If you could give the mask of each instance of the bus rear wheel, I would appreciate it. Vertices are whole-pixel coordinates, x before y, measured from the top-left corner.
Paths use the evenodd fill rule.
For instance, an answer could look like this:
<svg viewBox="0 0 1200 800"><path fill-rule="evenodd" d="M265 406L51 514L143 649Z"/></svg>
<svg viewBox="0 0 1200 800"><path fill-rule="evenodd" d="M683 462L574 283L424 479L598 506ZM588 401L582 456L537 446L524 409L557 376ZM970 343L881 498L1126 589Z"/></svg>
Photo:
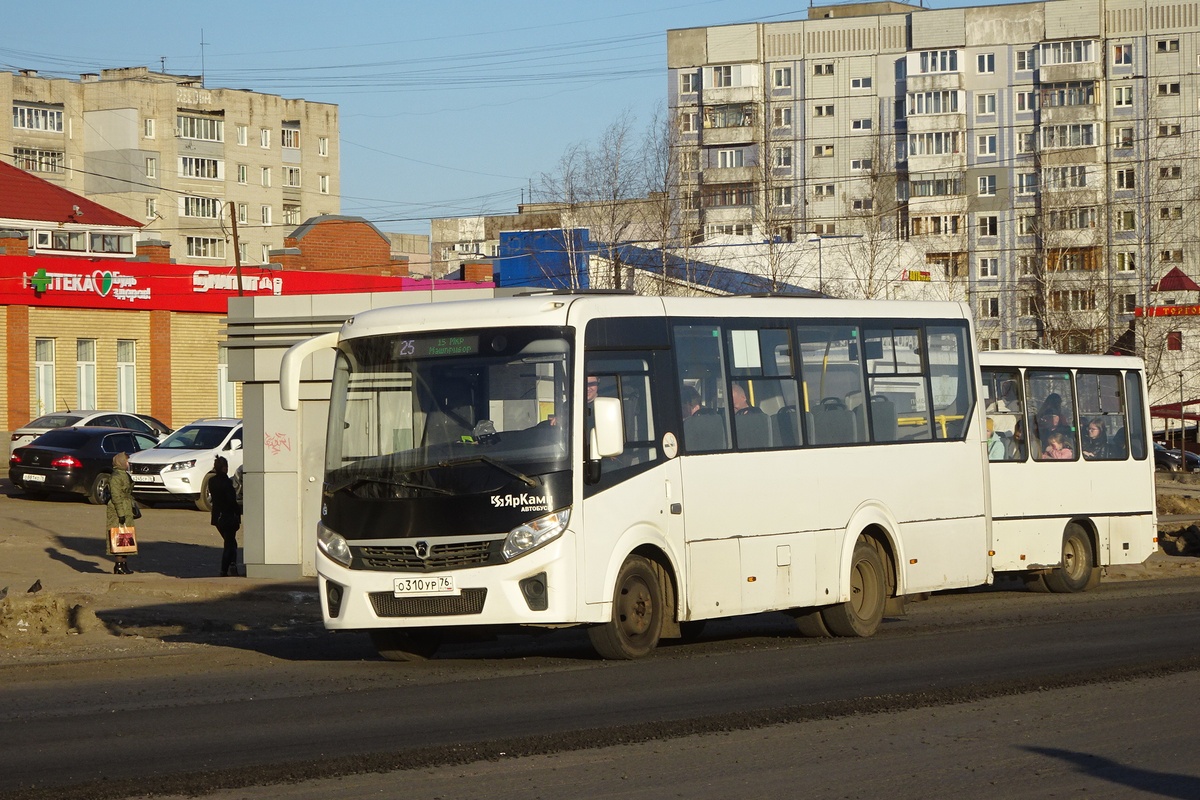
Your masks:
<svg viewBox="0 0 1200 800"><path fill-rule="evenodd" d="M423 661L433 656L440 644L441 638L436 631L425 629L404 630L388 628L371 630L370 635L372 643L381 658L390 661L404 662Z"/></svg>
<svg viewBox="0 0 1200 800"><path fill-rule="evenodd" d="M823 608L821 614L822 619L830 632L837 636L850 637L869 637L876 632L882 620L886 598L886 574L882 560L877 550L864 538L860 537L853 553L850 572L850 599L843 603Z"/></svg>
<svg viewBox="0 0 1200 800"><path fill-rule="evenodd" d="M1061 565L1043 575L1043 580L1049 591L1057 593L1071 593L1084 591L1095 586L1099 581L1099 569L1094 565L1093 550L1090 538L1082 526L1076 523L1070 523L1066 528L1063 539Z"/></svg>
<svg viewBox="0 0 1200 800"><path fill-rule="evenodd" d="M646 656L657 646L662 630L664 606L663 593L657 572L649 560L640 556L630 556L623 564L618 574L614 591L612 617L608 622L588 628L589 638L594 648L603 659L630 660Z"/></svg>

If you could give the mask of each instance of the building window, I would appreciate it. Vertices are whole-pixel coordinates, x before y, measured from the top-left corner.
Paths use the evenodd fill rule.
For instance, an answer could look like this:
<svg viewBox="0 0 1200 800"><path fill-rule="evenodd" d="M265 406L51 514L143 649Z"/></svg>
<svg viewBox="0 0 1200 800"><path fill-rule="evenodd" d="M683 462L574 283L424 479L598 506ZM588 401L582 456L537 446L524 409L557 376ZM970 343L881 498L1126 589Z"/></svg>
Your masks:
<svg viewBox="0 0 1200 800"><path fill-rule="evenodd" d="M1136 272L1136 258L1135 253L1127 251L1120 251L1115 254L1116 258L1116 263L1115 267L1117 272Z"/></svg>
<svg viewBox="0 0 1200 800"><path fill-rule="evenodd" d="M958 71L957 57L958 50L936 50L934 51L923 51L918 54L919 71L921 74L954 72Z"/></svg>
<svg viewBox="0 0 1200 800"><path fill-rule="evenodd" d="M871 171L873 168L873 159L867 158L862 159L851 159L850 166L851 170L856 171Z"/></svg>
<svg viewBox="0 0 1200 800"><path fill-rule="evenodd" d="M791 127L792 123L792 109L789 107L781 107L773 109L773 125L777 128L784 128Z"/></svg>
<svg viewBox="0 0 1200 800"><path fill-rule="evenodd" d="M814 146L813 153L814 157L832 157L834 154L834 144L818 144Z"/></svg>
<svg viewBox="0 0 1200 800"><path fill-rule="evenodd" d="M247 146L248 142L248 126L240 124L236 126L236 138L238 146Z"/></svg>
<svg viewBox="0 0 1200 800"><path fill-rule="evenodd" d="M1095 145L1097 124L1093 123L1078 124L1046 125L1041 130L1043 147L1049 149Z"/></svg>
<svg viewBox="0 0 1200 800"><path fill-rule="evenodd" d="M998 277L998 258L994 257L984 257L979 259L979 278L993 278Z"/></svg>
<svg viewBox="0 0 1200 800"><path fill-rule="evenodd" d="M283 209L282 218L283 224L291 226L296 226L300 224L300 206L292 204L284 204Z"/></svg>
<svg viewBox="0 0 1200 800"><path fill-rule="evenodd" d="M56 410L55 353L55 341L51 338L35 338L35 401L36 417Z"/></svg>
<svg viewBox="0 0 1200 800"><path fill-rule="evenodd" d="M825 105L814 105L814 116L819 117L830 117L834 116L834 106L830 103Z"/></svg>
<svg viewBox="0 0 1200 800"><path fill-rule="evenodd" d="M1176 166L1159 167L1159 178L1165 180L1176 180L1181 179L1182 173L1181 166L1175 165Z"/></svg>
<svg viewBox="0 0 1200 800"><path fill-rule="evenodd" d="M282 168L283 174L283 186L289 188L301 188L301 168L285 166Z"/></svg>
<svg viewBox="0 0 1200 800"><path fill-rule="evenodd" d="M1182 207L1179 206L1160 207L1160 220L1180 220L1183 218Z"/></svg>
<svg viewBox="0 0 1200 800"><path fill-rule="evenodd" d="M1134 131L1133 127L1119 127L1114 129L1114 146L1118 149L1130 149L1133 147Z"/></svg>
<svg viewBox="0 0 1200 800"><path fill-rule="evenodd" d="M318 137L318 156L327 157L329 153L329 141L328 137Z"/></svg>
<svg viewBox="0 0 1200 800"><path fill-rule="evenodd" d="M262 243L260 249L261 259L261 263L265 264L270 263L270 244L266 243Z"/></svg>
<svg viewBox="0 0 1200 800"><path fill-rule="evenodd" d="M157 203L156 198L146 198L146 219L152 220L158 218L157 207Z"/></svg>
<svg viewBox="0 0 1200 800"><path fill-rule="evenodd" d="M1176 82L1172 82L1170 83L1159 83L1157 86L1157 91L1159 96L1176 96L1180 94L1180 83Z"/></svg>
<svg viewBox="0 0 1200 800"><path fill-rule="evenodd" d="M1160 124L1158 127L1158 138L1170 138L1179 137L1181 134L1181 124Z"/></svg>
<svg viewBox="0 0 1200 800"><path fill-rule="evenodd" d="M1040 105L1045 108L1083 106L1093 106L1097 104L1097 81L1066 81L1042 84L1038 90Z"/></svg>
<svg viewBox="0 0 1200 800"><path fill-rule="evenodd" d="M262 205L260 208L260 218L263 226L270 226L272 223L272 207L269 205Z"/></svg>
<svg viewBox="0 0 1200 800"><path fill-rule="evenodd" d="M792 166L792 147L788 146L774 148L774 167L788 167Z"/></svg>
<svg viewBox="0 0 1200 800"><path fill-rule="evenodd" d="M908 92L906 98L906 108L908 116L932 114L957 113L959 109L959 100L961 92L949 89L920 92Z"/></svg>
<svg viewBox="0 0 1200 800"><path fill-rule="evenodd" d="M692 94L700 91L700 74L698 71L680 72L680 90L681 94Z"/></svg>
<svg viewBox="0 0 1200 800"><path fill-rule="evenodd" d="M982 74L993 74L995 71L995 57L994 53L977 54L977 73Z"/></svg>
<svg viewBox="0 0 1200 800"><path fill-rule="evenodd" d="M281 129L281 147L291 149L300 149L300 130L296 128L285 127Z"/></svg>
<svg viewBox="0 0 1200 800"><path fill-rule="evenodd" d="M834 184L819 184L814 187L814 194L816 198L834 197L836 192L836 188Z"/></svg>
<svg viewBox="0 0 1200 800"><path fill-rule="evenodd" d="M1181 331L1169 331L1167 334L1167 351L1182 351L1183 347Z"/></svg>
<svg viewBox="0 0 1200 800"><path fill-rule="evenodd" d="M96 408L96 339L76 339L77 349L76 374L77 391L76 408L82 410L92 410Z"/></svg>
<svg viewBox="0 0 1200 800"><path fill-rule="evenodd" d="M244 164L239 164L237 168L237 182L244 185L248 183L248 166Z"/></svg>
<svg viewBox="0 0 1200 800"><path fill-rule="evenodd" d="M222 203L219 199L208 197L186 196L181 199L181 216L195 218L220 219Z"/></svg>
<svg viewBox="0 0 1200 800"><path fill-rule="evenodd" d="M186 251L188 256L194 258L225 259L225 240L221 238L187 236L186 241Z"/></svg>
<svg viewBox="0 0 1200 800"><path fill-rule="evenodd" d="M1096 306L1095 292L1091 290L1060 290L1049 293L1048 299L1051 310L1056 311L1084 311L1095 310Z"/></svg>
<svg viewBox="0 0 1200 800"><path fill-rule="evenodd" d="M145 174L146 178L151 179L157 178L157 157L145 157Z"/></svg>
<svg viewBox="0 0 1200 800"><path fill-rule="evenodd" d="M1020 275L1025 276L1034 274L1037 261L1035 256L1023 255L1017 257L1017 268Z"/></svg>
<svg viewBox="0 0 1200 800"><path fill-rule="evenodd" d="M1038 178L1037 173L1018 173L1017 178L1017 195L1031 195L1037 193L1038 183Z"/></svg>
<svg viewBox="0 0 1200 800"><path fill-rule="evenodd" d="M1134 293L1121 294L1119 301L1119 306L1122 313L1131 314L1136 312L1137 304L1137 295Z"/></svg>
<svg viewBox="0 0 1200 800"><path fill-rule="evenodd" d="M854 199L852 202L852 210L859 212L869 211L873 210L873 198L865 198L863 199Z"/></svg>
<svg viewBox="0 0 1200 800"><path fill-rule="evenodd" d="M272 179L270 167L263 167L261 170L261 185L264 187L270 187Z"/></svg>
<svg viewBox="0 0 1200 800"><path fill-rule="evenodd" d="M744 166L744 151L741 149L725 149L717 151L716 166L721 169L736 168Z"/></svg>
<svg viewBox="0 0 1200 800"><path fill-rule="evenodd" d="M58 174L64 173L65 152L22 147L13 147L13 162L18 168L28 172L36 172Z"/></svg>
<svg viewBox="0 0 1200 800"><path fill-rule="evenodd" d="M1182 249L1166 249L1161 251L1160 256L1160 261L1164 263L1182 263L1183 259L1183 253Z"/></svg>
<svg viewBox="0 0 1200 800"><path fill-rule="evenodd" d="M147 139L155 139L155 126L156 120L153 118L145 118L143 121L143 137Z"/></svg>
<svg viewBox="0 0 1200 800"><path fill-rule="evenodd" d="M1017 131L1015 135L1017 144L1017 149L1019 153L1030 153L1036 151L1036 133L1031 131Z"/></svg>
<svg viewBox="0 0 1200 800"><path fill-rule="evenodd" d="M119 412L136 413L137 407L136 340L117 339L117 405Z"/></svg>
<svg viewBox="0 0 1200 800"><path fill-rule="evenodd" d="M13 104L13 128L27 130L61 133L63 129L63 112L61 108L53 108Z"/></svg>
<svg viewBox="0 0 1200 800"><path fill-rule="evenodd" d="M836 234L836 227L834 223L816 223L814 226L814 234L821 236L831 236Z"/></svg>
<svg viewBox="0 0 1200 800"><path fill-rule="evenodd" d="M690 133L699 131L699 116L698 112L692 111L685 111L680 113L680 131L684 133Z"/></svg>
<svg viewBox="0 0 1200 800"><path fill-rule="evenodd" d="M1114 216L1115 228L1119 231L1131 232L1136 230L1136 218L1135 211L1131 210L1121 210L1116 212Z"/></svg>
<svg viewBox="0 0 1200 800"><path fill-rule="evenodd" d="M1028 90L1019 90L1014 92L1014 99L1016 111L1021 112L1028 112L1036 110L1035 92Z"/></svg>
<svg viewBox="0 0 1200 800"><path fill-rule="evenodd" d="M329 183L329 175L319 175L319 192L322 194L330 194Z"/></svg>
<svg viewBox="0 0 1200 800"><path fill-rule="evenodd" d="M986 134L977 136L977 155L995 155L997 151L997 136L994 134Z"/></svg>
<svg viewBox="0 0 1200 800"><path fill-rule="evenodd" d="M814 70L813 72L814 76L829 76L834 74L834 63L818 63L814 65Z"/></svg>
<svg viewBox="0 0 1200 800"><path fill-rule="evenodd" d="M727 65L713 67L711 73L713 78L712 83L715 88L729 88L733 86L732 66Z"/></svg>
<svg viewBox="0 0 1200 800"><path fill-rule="evenodd" d="M867 89L872 88L874 78L870 77L851 78L851 89Z"/></svg>
<svg viewBox="0 0 1200 800"><path fill-rule="evenodd" d="M694 172L700 170L700 163L699 152L694 150L686 150L681 153L680 158L681 170L685 172Z"/></svg>
<svg viewBox="0 0 1200 800"><path fill-rule="evenodd" d="M267 128L260 128L260 147L266 149L270 148L271 144L271 129Z"/></svg>
<svg viewBox="0 0 1200 800"><path fill-rule="evenodd" d="M1036 50L1032 49L1022 49L1015 52L1015 68L1016 71L1029 71L1034 69L1035 59L1035 54Z"/></svg>
<svg viewBox="0 0 1200 800"><path fill-rule="evenodd" d="M985 175L978 178L978 192L980 196L995 196L997 184L995 175Z"/></svg>
<svg viewBox="0 0 1200 800"><path fill-rule="evenodd" d="M1048 65L1076 63L1088 63L1094 61L1094 48L1095 42L1091 40L1066 40L1068 41L1047 42L1040 44L1041 57L1040 62L1043 66Z"/></svg>
<svg viewBox="0 0 1200 800"><path fill-rule="evenodd" d="M1113 103L1115 107L1133 107L1133 86L1118 86L1113 88Z"/></svg>
<svg viewBox="0 0 1200 800"><path fill-rule="evenodd" d="M908 152L909 156L958 154L960 150L959 131L934 131L923 133L909 134L908 141Z"/></svg>
<svg viewBox="0 0 1200 800"><path fill-rule="evenodd" d="M1120 168L1115 171L1115 184L1117 189L1131 190L1135 188L1135 170L1132 168Z"/></svg>
<svg viewBox="0 0 1200 800"><path fill-rule="evenodd" d="M178 138L206 141L223 142L223 120L217 118L186 115L177 115L177 134Z"/></svg>
<svg viewBox="0 0 1200 800"><path fill-rule="evenodd" d="M980 298L980 316L984 318L1000 318L999 297L984 297Z"/></svg>
<svg viewBox="0 0 1200 800"><path fill-rule="evenodd" d="M998 216L994 215L980 215L977 219L977 232L980 237L993 237L998 235Z"/></svg>
<svg viewBox="0 0 1200 800"><path fill-rule="evenodd" d="M1132 44L1117 44L1113 46L1113 59L1112 64L1115 66L1128 66L1132 65Z"/></svg>
<svg viewBox="0 0 1200 800"><path fill-rule="evenodd" d="M851 126L852 130L871 130L874 124L870 118L864 118L862 119L858 119L852 120Z"/></svg>
<svg viewBox="0 0 1200 800"><path fill-rule="evenodd" d="M1156 43L1156 52L1159 53L1179 52L1179 39L1175 39L1159 39Z"/></svg>
<svg viewBox="0 0 1200 800"><path fill-rule="evenodd" d="M1095 207L1079 207L1073 208L1051 210L1048 215L1047 223L1050 230L1082 230L1096 227L1097 221L1097 211Z"/></svg>
<svg viewBox="0 0 1200 800"><path fill-rule="evenodd" d="M786 206L791 206L793 202L793 190L791 186L785 187L778 187L774 189L774 205L783 207Z"/></svg>
<svg viewBox="0 0 1200 800"><path fill-rule="evenodd" d="M224 180L223 162L217 159L182 156L180 160L179 172L180 177L189 178Z"/></svg>
<svg viewBox="0 0 1200 800"><path fill-rule="evenodd" d="M792 71L791 67L783 67L773 69L773 86L776 88L788 88L792 86Z"/></svg>

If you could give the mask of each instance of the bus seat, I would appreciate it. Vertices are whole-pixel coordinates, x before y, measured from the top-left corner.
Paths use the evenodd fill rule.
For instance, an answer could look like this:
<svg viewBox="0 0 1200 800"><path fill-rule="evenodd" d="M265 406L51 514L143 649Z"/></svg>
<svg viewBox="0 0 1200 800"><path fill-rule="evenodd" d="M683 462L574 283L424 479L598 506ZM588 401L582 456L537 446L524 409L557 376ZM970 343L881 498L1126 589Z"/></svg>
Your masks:
<svg viewBox="0 0 1200 800"><path fill-rule="evenodd" d="M795 405L785 405L772 418L775 434L775 441L784 446L798 446L801 442L798 411Z"/></svg>
<svg viewBox="0 0 1200 800"><path fill-rule="evenodd" d="M759 449L771 447L771 420L764 412L756 409L748 413L734 415L734 422L737 440L738 449Z"/></svg>
<svg viewBox="0 0 1200 800"><path fill-rule="evenodd" d="M723 415L703 409L684 420L683 429L685 448L689 451L709 451L726 449L725 423Z"/></svg>
<svg viewBox="0 0 1200 800"><path fill-rule="evenodd" d="M811 410L814 442L818 444L834 444L853 443L857 441L854 415L839 398L830 397L823 400Z"/></svg>
<svg viewBox="0 0 1200 800"><path fill-rule="evenodd" d="M885 396L873 395L870 400L871 418L875 439L879 442L889 442L898 440L897 414L894 403Z"/></svg>
<svg viewBox="0 0 1200 800"><path fill-rule="evenodd" d="M426 445L447 443L461 441L462 437L471 435L474 429L474 411L471 401L471 389L466 384L454 382L446 382L436 400L436 407L429 413L424 437Z"/></svg>

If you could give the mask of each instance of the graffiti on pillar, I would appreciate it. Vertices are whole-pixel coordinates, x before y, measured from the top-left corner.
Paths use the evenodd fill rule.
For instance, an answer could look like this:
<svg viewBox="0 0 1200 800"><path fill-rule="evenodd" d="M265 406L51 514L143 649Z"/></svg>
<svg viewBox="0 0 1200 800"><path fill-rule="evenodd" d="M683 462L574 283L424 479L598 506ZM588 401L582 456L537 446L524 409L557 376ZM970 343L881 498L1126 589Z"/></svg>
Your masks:
<svg viewBox="0 0 1200 800"><path fill-rule="evenodd" d="M266 449L273 455L278 455L285 450L289 452L292 450L290 439L285 433L268 433L264 435L264 441Z"/></svg>

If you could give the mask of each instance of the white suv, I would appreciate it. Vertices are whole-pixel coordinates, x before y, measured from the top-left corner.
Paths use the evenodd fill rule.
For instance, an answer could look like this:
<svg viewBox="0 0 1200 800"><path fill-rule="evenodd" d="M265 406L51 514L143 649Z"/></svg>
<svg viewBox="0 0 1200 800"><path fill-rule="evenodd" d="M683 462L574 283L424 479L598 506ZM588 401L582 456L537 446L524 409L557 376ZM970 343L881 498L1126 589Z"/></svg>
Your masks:
<svg viewBox="0 0 1200 800"><path fill-rule="evenodd" d="M243 430L241 418L210 418L197 420L179 429L155 447L132 454L129 467L135 498L147 505L164 500L184 500L193 502L202 511L211 510L208 484L216 455L227 459L231 476L243 464Z"/></svg>

